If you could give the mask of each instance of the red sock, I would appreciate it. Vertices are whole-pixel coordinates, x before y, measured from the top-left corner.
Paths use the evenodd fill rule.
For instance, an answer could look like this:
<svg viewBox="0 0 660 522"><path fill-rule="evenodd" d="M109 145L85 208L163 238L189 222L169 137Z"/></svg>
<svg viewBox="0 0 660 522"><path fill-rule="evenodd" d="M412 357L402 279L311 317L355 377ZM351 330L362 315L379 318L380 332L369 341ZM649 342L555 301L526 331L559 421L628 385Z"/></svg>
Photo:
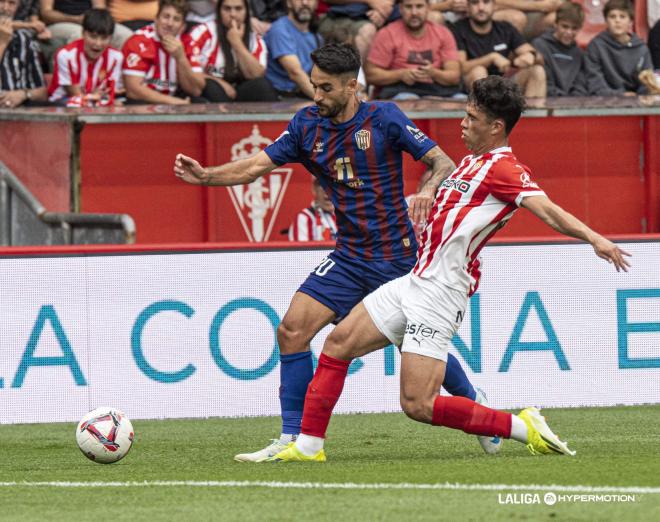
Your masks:
<svg viewBox="0 0 660 522"><path fill-rule="evenodd" d="M313 378L308 387L305 399L301 433L308 435L325 438L327 427L335 405L341 394L348 370L351 361L345 361L328 356L322 353L319 358L318 366Z"/></svg>
<svg viewBox="0 0 660 522"><path fill-rule="evenodd" d="M455 429L459 429L470 434L510 438L512 421L511 414L486 407L464 397L447 397L438 395L434 403L432 424L438 426L444 426Z"/></svg>

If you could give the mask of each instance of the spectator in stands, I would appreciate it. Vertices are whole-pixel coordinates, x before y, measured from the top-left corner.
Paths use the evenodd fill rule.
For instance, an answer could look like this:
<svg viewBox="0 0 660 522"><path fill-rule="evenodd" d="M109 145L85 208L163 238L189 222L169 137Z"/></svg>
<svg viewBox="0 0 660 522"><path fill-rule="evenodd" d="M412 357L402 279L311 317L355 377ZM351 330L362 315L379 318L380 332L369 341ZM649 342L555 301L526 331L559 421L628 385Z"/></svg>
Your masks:
<svg viewBox="0 0 660 522"><path fill-rule="evenodd" d="M261 35L265 35L270 28L272 23L283 16L288 14L287 6L285 0L249 0L252 15L251 22L252 30Z"/></svg>
<svg viewBox="0 0 660 522"><path fill-rule="evenodd" d="M523 36L526 40L530 41L541 34L548 29L554 26L556 17L556 12L562 4L564 0L495 0L495 11L492 18L496 21L506 21L512 24Z"/></svg>
<svg viewBox="0 0 660 522"><path fill-rule="evenodd" d="M369 48L377 30L389 22L399 18L399 12L394 0L325 0L331 6L319 26L319 32L325 37L339 28L347 29L351 36L352 42L358 50L363 62L367 55Z"/></svg>
<svg viewBox="0 0 660 522"><path fill-rule="evenodd" d="M610 0L605 4L603 12L607 26L605 30L595 36L587 46L586 57L588 90L590 95L609 96L619 95L630 96L638 94L645 94L647 90L646 86L639 81L639 76L642 71L652 68L651 57L648 47L644 43L636 34L630 32L631 25L633 18L633 7L629 0Z"/></svg>
<svg viewBox="0 0 660 522"><path fill-rule="evenodd" d="M45 101L47 97L47 91L39 59L36 42L32 38L29 32L23 29L15 30L12 25L14 16L18 8L20 0L0 0L0 108L12 108L35 101Z"/></svg>
<svg viewBox="0 0 660 522"><path fill-rule="evenodd" d="M58 48L82 37L82 22L84 13L91 8L106 8L106 0L40 0L40 12L42 20L46 23L52 37L47 45L42 44L42 48L46 61L50 62ZM116 24L111 44L114 48L121 49L122 45L133 33L130 29L120 24Z"/></svg>
<svg viewBox="0 0 660 522"><path fill-rule="evenodd" d="M108 9L116 22L128 28L132 31L136 31L150 24L155 20L158 10L158 0L108 0Z"/></svg>
<svg viewBox="0 0 660 522"><path fill-rule="evenodd" d="M123 54L110 46L115 24L108 10L92 8L84 14L82 38L62 48L56 52L54 74L48 90L50 102L75 107L111 106L115 104L116 92L123 90L121 78Z"/></svg>
<svg viewBox="0 0 660 522"><path fill-rule="evenodd" d="M216 21L198 25L188 34L183 36L183 40L189 60L196 60L204 70L205 78L205 86L201 96L212 102L247 101L278 101L278 95L265 77L268 52L263 38L251 30L250 22L250 9L247 0L218 0Z"/></svg>
<svg viewBox="0 0 660 522"><path fill-rule="evenodd" d="M266 77L282 98L313 98L314 94L309 76L313 63L309 54L322 45L323 41L313 24L318 0L288 0L288 15L280 18L273 23L265 38L269 53L266 73Z"/></svg>
<svg viewBox="0 0 660 522"><path fill-rule="evenodd" d="M290 241L297 241L301 242L314 241L330 241L336 239L337 227L333 203L323 189L318 179L313 178L312 185L312 191L314 198L310 206L299 212L294 219L288 230L288 237Z"/></svg>
<svg viewBox="0 0 660 522"><path fill-rule="evenodd" d="M584 12L582 5L567 0L557 11L556 27L548 31L533 41L533 45L543 56L547 82L547 96L557 97L562 96L584 96L588 94L586 80L584 60L584 52L576 45L576 37L584 22Z"/></svg>
<svg viewBox="0 0 660 522"><path fill-rule="evenodd" d="M22 0L18 9L14 17L13 26L14 29L27 29L39 40L49 40L52 36L50 32L46 27L46 24L39 19L39 0Z"/></svg>
<svg viewBox="0 0 660 522"><path fill-rule="evenodd" d="M400 4L401 19L391 23L377 33L370 50L365 67L368 83L382 88L378 98L413 99L425 96L435 96L450 97L459 93L460 69L455 39L447 27L426 21L429 8L428 0L402 0Z"/></svg>
<svg viewBox="0 0 660 522"><path fill-rule="evenodd" d="M205 84L205 80L202 68L193 55L193 63L188 60L180 37L185 25L186 5L184 0L160 0L158 13L155 22L139 30L126 43L123 49L124 58L123 79L128 98L134 102L169 104L186 104L191 102L190 95L197 102L205 101L199 98Z"/></svg>
<svg viewBox="0 0 660 522"><path fill-rule="evenodd" d="M655 69L660 69L660 19L652 28L649 34L648 41L648 45L652 58L653 65Z"/></svg>
<svg viewBox="0 0 660 522"><path fill-rule="evenodd" d="M473 82L488 75L504 75L509 76L520 85L526 97L546 97L546 78L541 56L530 44L525 42L520 33L509 23L492 19L494 8L493 0L468 0L468 18L460 20L452 27L456 38L465 86L469 90Z"/></svg>

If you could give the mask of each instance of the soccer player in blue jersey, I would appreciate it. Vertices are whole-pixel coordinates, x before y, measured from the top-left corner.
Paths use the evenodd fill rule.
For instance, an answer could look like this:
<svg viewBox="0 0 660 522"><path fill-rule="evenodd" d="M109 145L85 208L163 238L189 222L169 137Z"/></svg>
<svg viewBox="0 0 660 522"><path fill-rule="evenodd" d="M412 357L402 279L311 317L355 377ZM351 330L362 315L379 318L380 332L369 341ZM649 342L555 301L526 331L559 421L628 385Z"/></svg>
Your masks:
<svg viewBox="0 0 660 522"><path fill-rule="evenodd" d="M439 184L454 168L454 164L440 148L408 119L395 104L386 102L360 102L357 97L360 60L357 50L349 44L328 44L313 52L311 78L315 105L299 110L278 140L253 157L214 167L203 167L193 159L178 153L174 166L175 175L188 183L225 186L250 183L285 163L300 162L318 179L334 204L338 229L336 248L306 279L295 294L276 334L281 355L280 398L282 417L282 434L263 450L235 456L236 461L262 462L285 448L299 434L306 390L313 376L310 340L326 325L340 320L369 293L389 281L408 273L415 265L417 244L409 216L416 222L423 222L428 215ZM402 155L404 151L421 160L433 171L430 178L408 207L403 194ZM443 386L449 393L485 402L483 395L474 389L455 357L450 354ZM498 452L501 440L480 436L482 447L489 453Z"/></svg>

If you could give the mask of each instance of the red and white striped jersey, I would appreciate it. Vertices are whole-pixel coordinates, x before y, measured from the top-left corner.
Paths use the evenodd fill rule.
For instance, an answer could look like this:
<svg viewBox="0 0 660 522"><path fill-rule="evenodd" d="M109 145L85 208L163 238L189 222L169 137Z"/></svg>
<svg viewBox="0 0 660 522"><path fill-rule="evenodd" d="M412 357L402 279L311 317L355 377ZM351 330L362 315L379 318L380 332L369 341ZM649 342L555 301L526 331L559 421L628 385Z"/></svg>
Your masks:
<svg viewBox="0 0 660 522"><path fill-rule="evenodd" d="M207 74L221 78L224 78L225 74L226 60L218 39L217 26L215 22L210 22L204 24L196 25L191 32L183 36L183 40L187 55L191 61L196 60ZM254 32L251 32L248 50L258 61L262 66L266 67L268 55L266 44L260 36ZM232 52L235 64L238 60L232 50Z"/></svg>
<svg viewBox="0 0 660 522"><path fill-rule="evenodd" d="M139 30L125 42L122 50L124 55L124 63L123 74L143 77L146 84L149 88L168 95L174 95L178 88L177 75L177 64L175 59L165 51L156 32L154 24L150 24ZM193 72L202 72L202 67L193 59L189 58Z"/></svg>
<svg viewBox="0 0 660 522"><path fill-rule="evenodd" d="M472 155L465 157L454 172L439 187L434 205L421 236L417 262L412 272L418 277L433 280L441 284L465 291L470 295L476 291L480 276L478 254L486 242L510 219L525 197L545 194L530 177L530 169L518 161L509 147L502 147L476 157Z"/></svg>
<svg viewBox="0 0 660 522"><path fill-rule="evenodd" d="M108 87L112 90L122 90L122 83L121 76L123 57L121 52L109 46L93 63L89 61L84 52L84 39L79 39L59 49L55 55L53 76L48 89L49 99L52 103L68 96L65 86L79 85L83 95L91 93L98 89ZM109 95L114 99L114 92Z"/></svg>
<svg viewBox="0 0 660 522"><path fill-rule="evenodd" d="M288 237L290 241L297 241L301 242L312 241L327 241L336 239L337 230L336 219L334 213L326 212L313 202L311 206L298 213L293 222L289 228Z"/></svg>

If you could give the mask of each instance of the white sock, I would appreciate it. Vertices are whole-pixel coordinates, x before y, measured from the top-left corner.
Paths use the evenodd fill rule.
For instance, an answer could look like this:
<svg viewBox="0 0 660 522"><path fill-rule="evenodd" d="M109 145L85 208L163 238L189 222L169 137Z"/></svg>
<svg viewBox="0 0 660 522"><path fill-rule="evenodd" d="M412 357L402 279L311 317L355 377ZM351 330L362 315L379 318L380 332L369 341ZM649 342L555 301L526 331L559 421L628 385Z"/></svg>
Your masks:
<svg viewBox="0 0 660 522"><path fill-rule="evenodd" d="M527 444L528 442L528 430L527 426L524 421L514 414L512 414L511 439Z"/></svg>
<svg viewBox="0 0 660 522"><path fill-rule="evenodd" d="M313 456L323 449L324 443L324 439L319 437L312 436L304 434L300 434L296 440L296 448L302 453L307 456Z"/></svg>
<svg viewBox="0 0 660 522"><path fill-rule="evenodd" d="M297 435L290 434L286 434L282 433L280 436L279 441L284 444L287 444L296 440L297 436Z"/></svg>

